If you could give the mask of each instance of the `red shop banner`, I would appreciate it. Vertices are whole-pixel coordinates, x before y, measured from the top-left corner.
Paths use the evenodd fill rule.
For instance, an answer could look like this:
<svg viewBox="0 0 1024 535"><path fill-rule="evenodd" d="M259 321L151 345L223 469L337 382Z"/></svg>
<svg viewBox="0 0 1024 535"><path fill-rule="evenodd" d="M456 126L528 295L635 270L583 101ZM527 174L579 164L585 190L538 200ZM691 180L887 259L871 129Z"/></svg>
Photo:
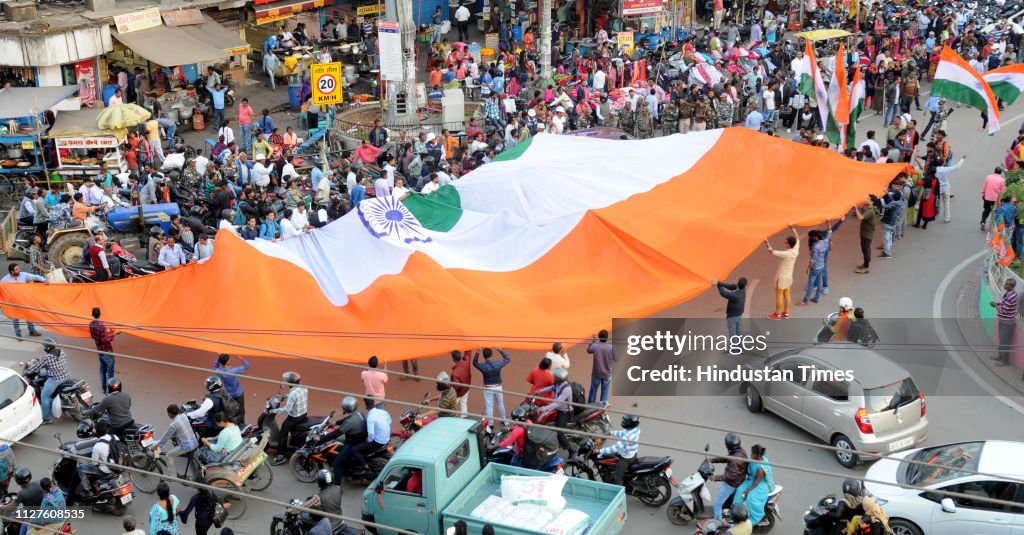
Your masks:
<svg viewBox="0 0 1024 535"><path fill-rule="evenodd" d="M75 64L75 76L80 88L79 93L81 108L88 108L92 106L96 100L97 90L95 64L93 60L83 60Z"/></svg>
<svg viewBox="0 0 1024 535"><path fill-rule="evenodd" d="M663 8L663 0L623 0L623 6L622 15L625 16L649 14L662 12Z"/></svg>

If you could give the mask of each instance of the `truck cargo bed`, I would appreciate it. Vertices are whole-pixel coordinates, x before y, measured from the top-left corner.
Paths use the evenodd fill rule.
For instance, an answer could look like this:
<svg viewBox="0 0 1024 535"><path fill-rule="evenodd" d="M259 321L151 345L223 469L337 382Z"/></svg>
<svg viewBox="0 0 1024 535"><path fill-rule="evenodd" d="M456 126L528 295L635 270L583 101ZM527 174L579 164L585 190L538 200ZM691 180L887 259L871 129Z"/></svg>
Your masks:
<svg viewBox="0 0 1024 535"><path fill-rule="evenodd" d="M569 478L561 494L567 501L566 508L579 510L587 514L591 522L584 535L613 535L620 532L626 520L626 505L624 490L619 486L576 478ZM470 483L454 501L443 511L444 527L449 528L458 520L463 520L468 524L471 533L478 533L487 522L470 517L473 510L490 496L501 496L501 475L546 476L550 474L518 467L489 463ZM537 526L535 530L530 530L508 526L492 524L497 535L543 534L543 526Z"/></svg>

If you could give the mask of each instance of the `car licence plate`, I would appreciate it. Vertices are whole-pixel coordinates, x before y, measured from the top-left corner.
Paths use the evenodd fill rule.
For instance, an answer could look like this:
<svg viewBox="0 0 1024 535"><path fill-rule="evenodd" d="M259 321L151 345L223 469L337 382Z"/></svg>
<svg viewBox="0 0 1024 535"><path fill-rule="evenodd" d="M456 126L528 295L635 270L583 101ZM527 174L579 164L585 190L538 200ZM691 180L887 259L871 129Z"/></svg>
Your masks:
<svg viewBox="0 0 1024 535"><path fill-rule="evenodd" d="M121 497L121 502L122 504L126 504L130 503L133 499L133 497L130 493Z"/></svg>
<svg viewBox="0 0 1024 535"><path fill-rule="evenodd" d="M156 440L152 438L143 439L141 443L142 447L147 448L151 446L156 443Z"/></svg>
<svg viewBox="0 0 1024 535"><path fill-rule="evenodd" d="M894 451L911 446L914 442L914 437L909 437L898 441L892 442L888 444L888 448L889 452Z"/></svg>

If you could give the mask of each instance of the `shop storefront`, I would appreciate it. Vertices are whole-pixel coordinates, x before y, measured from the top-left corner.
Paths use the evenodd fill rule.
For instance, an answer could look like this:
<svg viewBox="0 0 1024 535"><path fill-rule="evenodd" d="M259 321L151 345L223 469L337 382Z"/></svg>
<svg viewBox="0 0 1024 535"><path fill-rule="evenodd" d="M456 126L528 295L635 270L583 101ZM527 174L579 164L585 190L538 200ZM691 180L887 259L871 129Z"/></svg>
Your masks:
<svg viewBox="0 0 1024 535"><path fill-rule="evenodd" d="M126 139L126 130L115 131L101 130L96 125L101 109L72 112L60 112L46 136L53 140L56 151L57 165L58 172L63 176L72 175L96 175L99 171L101 162L105 162L109 171L115 174L128 172L128 167L120 149Z"/></svg>
<svg viewBox="0 0 1024 535"><path fill-rule="evenodd" d="M319 39L322 29L324 15L323 10L335 5L335 0L255 0L252 14L245 24L245 38L248 44L254 49L262 52L264 43L272 35L278 35L286 28L290 31L300 24L304 24L306 29L306 35L314 39Z"/></svg>
<svg viewBox="0 0 1024 535"><path fill-rule="evenodd" d="M29 88L21 87L0 89L0 157L0 174L31 175L39 176L46 172L46 160L44 156L42 139L45 127L45 113L78 91L78 85L57 87Z"/></svg>

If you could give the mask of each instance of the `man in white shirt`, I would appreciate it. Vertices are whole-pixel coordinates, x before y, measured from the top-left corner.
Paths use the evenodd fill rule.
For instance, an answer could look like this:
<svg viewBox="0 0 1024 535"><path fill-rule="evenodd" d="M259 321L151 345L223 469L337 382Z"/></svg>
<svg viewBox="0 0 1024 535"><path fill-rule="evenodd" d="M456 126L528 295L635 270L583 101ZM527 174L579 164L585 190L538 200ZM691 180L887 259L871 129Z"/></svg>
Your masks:
<svg viewBox="0 0 1024 535"><path fill-rule="evenodd" d="M308 213L305 208L305 204L299 204L293 211L290 221L297 231L307 231L312 228L309 222Z"/></svg>
<svg viewBox="0 0 1024 535"><path fill-rule="evenodd" d="M980 60L978 55L974 55L969 63L974 70L979 74L985 74L985 67L984 63Z"/></svg>
<svg viewBox="0 0 1024 535"><path fill-rule="evenodd" d="M84 177L82 186L79 189L79 193L82 193L84 203L90 206L97 206L102 204L104 192L102 188L97 185L92 177Z"/></svg>
<svg viewBox="0 0 1024 535"><path fill-rule="evenodd" d="M599 91L603 92L605 90L606 80L606 74L599 65L597 70L593 76L593 88L595 91Z"/></svg>
<svg viewBox="0 0 1024 535"><path fill-rule="evenodd" d="M383 176L374 179L374 193L376 197L383 197L391 195L391 188L389 187L387 179Z"/></svg>
<svg viewBox="0 0 1024 535"><path fill-rule="evenodd" d="M555 111L551 119L552 124L554 125L556 134L562 134L567 120L567 116L565 110L562 106L558 106Z"/></svg>
<svg viewBox="0 0 1024 535"><path fill-rule="evenodd" d="M257 160L252 169L252 179L254 184L259 187L265 188L270 184L270 180L273 167L265 165L266 157L261 153L256 156L256 160Z"/></svg>
<svg viewBox="0 0 1024 535"><path fill-rule="evenodd" d="M171 269L186 264L186 259L182 247L176 243L173 237L168 236L167 241L160 249L158 260L158 264L162 266L166 269Z"/></svg>
<svg viewBox="0 0 1024 535"><path fill-rule="evenodd" d="M439 181L439 176L435 173L431 173L430 177L431 181L422 187L421 194L428 195L436 191L440 188Z"/></svg>
<svg viewBox="0 0 1024 535"><path fill-rule="evenodd" d="M295 211L292 209L286 209L283 214L283 216L280 221L281 231L281 239L285 239L300 235L300 230L294 225L291 219Z"/></svg>
<svg viewBox="0 0 1024 535"><path fill-rule="evenodd" d="M229 145L235 141L235 136L231 127L230 127L227 119L224 119L224 123L218 131L218 137L223 136L223 138L225 145Z"/></svg>
<svg viewBox="0 0 1024 535"><path fill-rule="evenodd" d="M551 360L551 371L562 368L566 369L570 369L570 359L565 348L561 342L557 342L552 345L552 350L546 353L545 357Z"/></svg>
<svg viewBox="0 0 1024 535"><path fill-rule="evenodd" d="M397 167L395 166L396 160L393 155L389 155L388 159L383 168L385 175L388 187L393 189L395 182L395 172L397 171Z"/></svg>
<svg viewBox="0 0 1024 535"><path fill-rule="evenodd" d="M281 175L282 179L293 180L300 178L299 174L296 170L292 162L292 158L288 157L285 164L282 168Z"/></svg>
<svg viewBox="0 0 1024 535"><path fill-rule="evenodd" d="M872 130L867 132L867 139L857 149L862 150L865 146L870 150L873 159L877 161L881 156L881 150L879 145L874 139L875 133L876 132Z"/></svg>
<svg viewBox="0 0 1024 535"><path fill-rule="evenodd" d="M458 30L458 40L465 43L468 39L468 26L471 15L470 11L464 4L460 4L459 8L455 12L454 17L456 21Z"/></svg>
<svg viewBox="0 0 1024 535"><path fill-rule="evenodd" d="M200 176L205 176L210 160L203 156L201 148L196 148L196 157L194 158L195 166L196 171L198 172Z"/></svg>

